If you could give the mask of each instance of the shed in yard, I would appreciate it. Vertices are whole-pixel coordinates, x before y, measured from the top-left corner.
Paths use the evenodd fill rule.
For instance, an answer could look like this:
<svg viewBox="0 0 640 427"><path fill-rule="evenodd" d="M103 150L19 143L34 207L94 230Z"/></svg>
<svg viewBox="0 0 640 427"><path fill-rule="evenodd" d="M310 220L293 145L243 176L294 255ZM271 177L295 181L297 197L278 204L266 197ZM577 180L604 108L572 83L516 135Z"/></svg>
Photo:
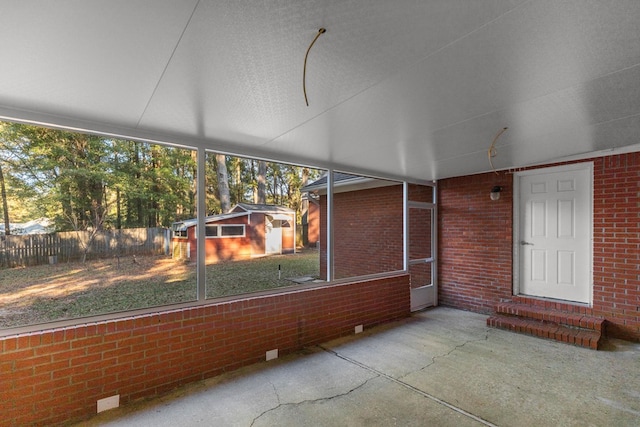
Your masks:
<svg viewBox="0 0 640 427"><path fill-rule="evenodd" d="M206 253L206 262L215 262L227 260L247 259L260 256L291 253L295 253L295 211L286 207L274 205L239 203L228 213L209 216L205 219ZM195 260L197 256L197 218L173 223L172 252L174 258Z"/></svg>

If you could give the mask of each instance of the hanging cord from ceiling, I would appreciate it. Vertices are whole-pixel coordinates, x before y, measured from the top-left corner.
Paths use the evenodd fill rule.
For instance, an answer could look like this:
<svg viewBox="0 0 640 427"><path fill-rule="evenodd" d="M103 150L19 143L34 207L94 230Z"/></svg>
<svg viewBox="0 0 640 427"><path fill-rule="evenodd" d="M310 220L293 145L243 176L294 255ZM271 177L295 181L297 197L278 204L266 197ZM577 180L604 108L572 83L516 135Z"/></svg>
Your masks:
<svg viewBox="0 0 640 427"><path fill-rule="evenodd" d="M498 139L508 128L509 127L505 127L499 131L494 138L492 143L487 152L490 165L494 173L498 174L498 173L493 164L492 159L494 157L497 155L497 150L495 147L495 145Z"/></svg>
<svg viewBox="0 0 640 427"><path fill-rule="evenodd" d="M313 40L309 46L306 52L304 60L303 75L303 91L306 105L309 106L306 89L306 77L307 59L310 51L312 47L320 35L324 34L326 31L326 29L321 27Z"/></svg>

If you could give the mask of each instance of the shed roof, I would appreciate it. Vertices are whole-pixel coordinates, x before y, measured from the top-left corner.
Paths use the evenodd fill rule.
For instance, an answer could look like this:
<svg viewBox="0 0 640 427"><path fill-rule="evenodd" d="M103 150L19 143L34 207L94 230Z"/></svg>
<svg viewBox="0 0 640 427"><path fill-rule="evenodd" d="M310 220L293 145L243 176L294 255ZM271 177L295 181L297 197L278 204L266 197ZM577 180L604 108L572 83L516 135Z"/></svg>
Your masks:
<svg viewBox="0 0 640 427"><path fill-rule="evenodd" d="M205 223L210 223L233 218L245 216L254 213L263 213L268 215L295 214L295 210L281 206L276 205L239 203L235 205L229 213L212 215L205 218ZM195 218L173 223L172 229L177 231L186 229L193 226L197 225L197 218Z"/></svg>
<svg viewBox="0 0 640 427"><path fill-rule="evenodd" d="M245 216L249 214L249 212L232 212L225 214L220 214L208 216L205 219L205 223L209 223L223 220L232 218ZM172 223L172 230L179 231L184 230L190 227L197 225L197 218L195 218Z"/></svg>
<svg viewBox="0 0 640 427"><path fill-rule="evenodd" d="M292 214L296 212L294 210L286 207L277 205L261 204L238 203L230 212L237 212L241 210L252 213L287 213Z"/></svg>

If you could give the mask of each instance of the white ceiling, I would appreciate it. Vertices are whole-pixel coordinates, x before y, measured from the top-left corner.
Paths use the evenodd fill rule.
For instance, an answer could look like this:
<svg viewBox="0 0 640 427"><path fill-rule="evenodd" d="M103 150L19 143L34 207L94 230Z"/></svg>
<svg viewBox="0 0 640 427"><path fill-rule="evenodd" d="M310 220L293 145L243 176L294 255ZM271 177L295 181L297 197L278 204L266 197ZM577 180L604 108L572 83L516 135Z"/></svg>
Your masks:
<svg viewBox="0 0 640 427"><path fill-rule="evenodd" d="M491 170L486 152L499 129L510 127L497 142L494 164L499 169L541 163L604 150L630 150L640 143L640 0L251 0L0 0L0 36L3 60L0 69L0 117L211 148L227 152L411 180L430 180ZM307 48L321 27L328 29L310 50L307 67L307 90L310 106L305 105L302 87L303 63Z"/></svg>

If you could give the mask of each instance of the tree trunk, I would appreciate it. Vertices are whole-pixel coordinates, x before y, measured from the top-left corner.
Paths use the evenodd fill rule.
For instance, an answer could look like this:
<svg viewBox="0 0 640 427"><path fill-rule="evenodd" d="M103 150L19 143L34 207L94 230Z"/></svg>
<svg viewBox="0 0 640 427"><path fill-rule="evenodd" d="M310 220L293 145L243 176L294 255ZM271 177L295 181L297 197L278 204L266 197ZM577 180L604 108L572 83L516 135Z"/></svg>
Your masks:
<svg viewBox="0 0 640 427"><path fill-rule="evenodd" d="M231 210L230 201L230 195L228 179L228 175L226 163L226 156L223 154L215 154L217 170L218 178L218 187L221 207L222 213L227 213Z"/></svg>
<svg viewBox="0 0 640 427"><path fill-rule="evenodd" d="M257 184L256 169L254 160L250 160L250 173L251 177L250 177L252 185L252 190L253 202L254 204L258 203Z"/></svg>
<svg viewBox="0 0 640 427"><path fill-rule="evenodd" d="M242 181L242 159L236 158L234 162L234 179L235 183L234 184L235 188L234 195L236 203L240 203L244 201L244 185Z"/></svg>
<svg viewBox="0 0 640 427"><path fill-rule="evenodd" d="M160 205L158 201L160 190L158 183L158 178L160 166L160 154L158 151L158 147L154 145L151 149L151 166L153 173L153 183L151 187L150 202L151 208L148 216L149 220L148 225L152 229L157 226L159 217Z"/></svg>
<svg viewBox="0 0 640 427"><path fill-rule="evenodd" d="M142 199L137 195L134 200L137 219L137 227L144 227L145 223L144 218L144 212L143 208ZM134 154L135 174L136 182L141 182L140 164L141 160L140 157L139 146L137 142L134 142Z"/></svg>
<svg viewBox="0 0 640 427"><path fill-rule="evenodd" d="M122 227L121 199L120 188L118 184L115 189L116 193L116 229L120 230ZM119 162L118 153L114 151L114 168L117 174L119 171ZM105 194L104 200L108 200ZM105 189L106 191L106 186Z"/></svg>
<svg viewBox="0 0 640 427"><path fill-rule="evenodd" d="M279 175L275 174L273 176L273 203L277 205L279 204L278 197L278 187L279 183L278 176Z"/></svg>
<svg viewBox="0 0 640 427"><path fill-rule="evenodd" d="M116 188L116 229L120 230L122 227L121 202L120 188Z"/></svg>
<svg viewBox="0 0 640 427"><path fill-rule="evenodd" d="M7 197L4 177L1 165L0 168L0 193L2 200L2 204L4 216L5 231L5 235L10 235L10 221L9 214Z"/></svg>
<svg viewBox="0 0 640 427"><path fill-rule="evenodd" d="M266 173L267 165L265 161L258 161L258 173L257 180L258 184L257 189L257 198L256 202L259 204L266 204Z"/></svg>

